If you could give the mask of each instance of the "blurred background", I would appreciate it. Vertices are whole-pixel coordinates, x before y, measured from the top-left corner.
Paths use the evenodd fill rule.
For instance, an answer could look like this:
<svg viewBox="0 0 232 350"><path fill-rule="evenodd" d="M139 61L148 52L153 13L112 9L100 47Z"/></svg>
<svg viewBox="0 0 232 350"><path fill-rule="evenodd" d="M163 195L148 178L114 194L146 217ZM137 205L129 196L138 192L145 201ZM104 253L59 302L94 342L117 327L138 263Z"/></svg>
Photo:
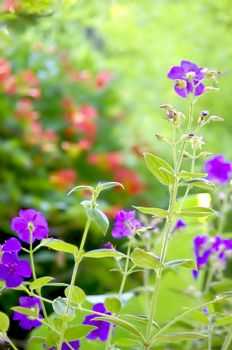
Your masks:
<svg viewBox="0 0 232 350"><path fill-rule="evenodd" d="M112 219L121 208L130 209L132 204L138 205L166 207L168 198L165 188L156 182L145 166L142 153L149 150L171 162L169 147L156 140L155 133L169 135L171 129L158 106L164 103L172 104L184 114L187 110L187 102L173 93L172 83L165 77L171 66L176 65L183 59L192 61L203 67L218 69L225 74L220 83L220 92L208 94L200 99L197 107L196 118L202 109L225 118L225 123L216 123L208 126L202 133L207 144L202 149L212 152L225 154L228 160L232 160L231 136L232 84L231 78L232 60L232 8L230 0L143 0L87 0L5 0L0 2L0 153L1 161L0 184L0 228L1 242L11 235L10 222L20 208L31 208L42 211L49 223L50 235L78 244L85 221L84 211L78 203L87 195L79 192L67 197L68 191L76 185L85 184L93 185L100 181L120 181L126 190L116 189L104 193L101 198L103 211ZM107 261L99 265L92 275L92 265L87 262L81 270L81 283L88 293L96 294L114 289L121 277L110 273L106 279L102 273L103 269L112 267ZM63 255L43 251L37 255L38 274L56 275L58 281L70 277L69 263ZM112 241L110 232L104 239L94 226L86 249L99 248L104 241ZM2 303L4 310L17 301L17 297L10 292L10 297ZM192 256L191 242L187 241L186 251ZM129 281L132 287L139 282L139 276ZM198 170L202 171L204 159L198 163Z"/></svg>

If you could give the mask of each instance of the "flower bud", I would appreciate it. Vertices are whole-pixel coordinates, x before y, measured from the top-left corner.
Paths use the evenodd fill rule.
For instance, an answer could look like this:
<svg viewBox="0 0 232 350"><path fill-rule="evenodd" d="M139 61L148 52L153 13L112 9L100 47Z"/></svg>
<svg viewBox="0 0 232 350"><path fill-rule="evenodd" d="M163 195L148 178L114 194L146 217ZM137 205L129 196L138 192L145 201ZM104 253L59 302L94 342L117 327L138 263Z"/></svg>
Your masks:
<svg viewBox="0 0 232 350"><path fill-rule="evenodd" d="M168 110L168 111L173 110L175 109L170 105L168 104L164 104L159 106L161 107L160 108Z"/></svg>
<svg viewBox="0 0 232 350"><path fill-rule="evenodd" d="M158 140L165 143L169 143L168 139L163 135L159 134L157 134L155 135Z"/></svg>
<svg viewBox="0 0 232 350"><path fill-rule="evenodd" d="M211 92L216 92L220 90L221 89L217 88L211 86L207 86L206 88L205 86L204 93Z"/></svg>
<svg viewBox="0 0 232 350"><path fill-rule="evenodd" d="M192 158L192 156L186 151L184 151L183 156L183 157L187 159L188 158Z"/></svg>
<svg viewBox="0 0 232 350"><path fill-rule="evenodd" d="M187 142L191 140L194 136L194 134L192 133L188 134L185 134L181 136L181 141Z"/></svg>
<svg viewBox="0 0 232 350"><path fill-rule="evenodd" d="M198 158L202 157L203 158L208 158L212 156L214 154L206 151L202 151L204 152L199 153Z"/></svg>
<svg viewBox="0 0 232 350"><path fill-rule="evenodd" d="M218 121L221 122L225 120L221 117L214 115L212 116L210 116L209 120L208 118L208 122L214 121Z"/></svg>
<svg viewBox="0 0 232 350"><path fill-rule="evenodd" d="M202 145L206 143L203 141L203 137L201 136L194 136L191 140L193 150L194 149L201 149Z"/></svg>

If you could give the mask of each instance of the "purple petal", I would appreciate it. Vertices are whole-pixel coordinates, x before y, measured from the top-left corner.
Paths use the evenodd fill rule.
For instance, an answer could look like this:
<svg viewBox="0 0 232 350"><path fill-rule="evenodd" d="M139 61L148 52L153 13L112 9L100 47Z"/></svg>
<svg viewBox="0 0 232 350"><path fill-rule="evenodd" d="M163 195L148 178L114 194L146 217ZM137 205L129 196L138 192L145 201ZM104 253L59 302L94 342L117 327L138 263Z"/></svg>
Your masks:
<svg viewBox="0 0 232 350"><path fill-rule="evenodd" d="M205 87L204 84L200 83L200 85L199 83L194 91L194 95L197 96L201 95L204 91Z"/></svg>
<svg viewBox="0 0 232 350"><path fill-rule="evenodd" d="M36 227L33 233L34 240L35 239L36 239L40 240L47 237L48 235L48 230L47 228L42 226L37 226L39 227Z"/></svg>
<svg viewBox="0 0 232 350"><path fill-rule="evenodd" d="M17 274L13 272L12 273L8 273L8 274L5 279L6 285L7 287L11 288L18 287L23 282L23 278Z"/></svg>
<svg viewBox="0 0 232 350"><path fill-rule="evenodd" d="M199 69L197 65L189 61L183 60L181 62L181 67L184 72L184 73L193 72L198 73Z"/></svg>
<svg viewBox="0 0 232 350"><path fill-rule="evenodd" d="M23 259L19 261L17 269L19 274L24 277L31 277L32 271L31 272L31 267L29 261Z"/></svg>
<svg viewBox="0 0 232 350"><path fill-rule="evenodd" d="M30 233L28 229L26 229L24 230L19 233L19 237L22 241L27 243L30 244ZM32 243L33 243L35 239L33 234L32 236Z"/></svg>
<svg viewBox="0 0 232 350"><path fill-rule="evenodd" d="M188 97L187 96L187 92L185 88L179 88L177 84L175 84L174 87L175 92L180 96L184 98Z"/></svg>
<svg viewBox="0 0 232 350"><path fill-rule="evenodd" d="M192 272L194 279L197 279L198 277L199 272L196 270L192 270Z"/></svg>
<svg viewBox="0 0 232 350"><path fill-rule="evenodd" d="M19 241L17 241L19 240L15 238L11 238L7 240L3 245L2 250L6 252L10 252L13 251L17 252L21 250L21 245Z"/></svg>
<svg viewBox="0 0 232 350"><path fill-rule="evenodd" d="M23 314L18 312L14 312L13 315L13 320L20 320L26 316L24 315Z"/></svg>
<svg viewBox="0 0 232 350"><path fill-rule="evenodd" d="M27 227L27 223L25 223L20 217L16 217L14 218L13 219L11 225L11 229L16 232L18 233L25 229Z"/></svg>
<svg viewBox="0 0 232 350"><path fill-rule="evenodd" d="M5 265L17 265L18 263L18 254L14 252L13 253L5 252L2 257L2 263Z"/></svg>
<svg viewBox="0 0 232 350"><path fill-rule="evenodd" d="M173 66L167 75L167 77L173 80L180 79L182 79L184 75L184 72L182 68L178 66L174 66L174 68Z"/></svg>
<svg viewBox="0 0 232 350"><path fill-rule="evenodd" d="M21 328L25 329L26 330L31 330L33 328L32 321L33 320L31 320L26 317L24 318L22 318L19 324Z"/></svg>
<svg viewBox="0 0 232 350"><path fill-rule="evenodd" d="M2 264L0 264L0 279L5 279L7 274L8 274L8 270L7 267Z"/></svg>
<svg viewBox="0 0 232 350"><path fill-rule="evenodd" d="M21 210L19 211L19 215L26 223L30 222L34 222L32 221L36 218L36 214L37 212L33 209L24 209L26 210Z"/></svg>

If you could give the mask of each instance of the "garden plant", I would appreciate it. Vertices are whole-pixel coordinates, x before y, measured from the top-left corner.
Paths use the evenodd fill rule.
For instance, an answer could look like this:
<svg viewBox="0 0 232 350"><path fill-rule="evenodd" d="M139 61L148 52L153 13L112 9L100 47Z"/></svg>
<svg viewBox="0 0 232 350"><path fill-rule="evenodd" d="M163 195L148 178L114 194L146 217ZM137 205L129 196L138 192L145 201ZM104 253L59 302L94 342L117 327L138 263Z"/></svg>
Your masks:
<svg viewBox="0 0 232 350"><path fill-rule="evenodd" d="M231 193L230 179L232 172L232 163L226 161L223 155L214 155L202 148L207 141L201 135L202 128L209 128L215 122L222 122L223 118L208 111L197 109L197 102L207 94L217 93L220 72L199 66L187 60L182 60L179 66L173 66L166 76L174 85L174 92L183 102L183 112L166 103L160 106L172 135L168 137L162 133L156 133L156 142L160 142L169 147L172 155L172 165L149 151L144 153L144 163L149 171L160 183L163 188L162 193L169 195L169 203L167 208L145 207L136 202L132 208L118 211L115 217L111 234L115 241L125 238L127 248L119 252L111 242L105 241L100 249L86 250L86 244L89 238L91 225L96 225L104 236L109 229L109 220L102 210L99 198L104 197L106 191L114 191L117 187L123 192L123 184L115 181L99 181L96 186L78 184L66 194L74 197L78 191L84 199L75 206L82 206L87 216L80 244L76 245L63 240L52 237L49 232L49 225L43 213L34 208L21 209L11 223L12 237L1 243L1 262L0 266L1 294L7 289L13 290L20 295L18 304L12 307L8 314L0 312L1 343L6 344L13 349L18 349L8 334L11 319L18 322L20 327L28 331L28 349L70 350L85 349L134 349L141 350L162 349L211 350L215 349L226 350L232 349L231 282L226 276L232 252L232 239L224 231ZM160 322L156 315L160 307L161 287L163 279L167 274L181 275L186 269L194 282L186 288L174 285L177 293L190 295L194 301L194 307L183 304L175 317L165 322ZM90 279L100 261L110 258L114 261L114 268L110 271L105 269L104 278L113 273L120 274L121 282L118 289L104 295L88 296L82 288L78 276L83 260L90 259L92 268L88 273ZM38 267L35 262L38 251L53 250L54 255L61 252L70 256L73 263L72 275L69 283L56 281L53 276L45 276L38 274ZM184 235L186 226L190 227L197 222L199 227L203 226L207 234L194 233L192 245L194 253L194 259L176 255L173 260L168 258L168 246ZM144 306L144 314L137 310L136 302L129 309L130 300L135 294L141 299ZM132 290L128 290L127 281L133 273L139 275L138 286ZM43 291L54 287L58 290L59 296L49 299ZM204 172L196 172L196 162L200 159L205 159ZM168 308L172 308L172 300L165 301ZM214 199L211 207L209 191Z"/></svg>

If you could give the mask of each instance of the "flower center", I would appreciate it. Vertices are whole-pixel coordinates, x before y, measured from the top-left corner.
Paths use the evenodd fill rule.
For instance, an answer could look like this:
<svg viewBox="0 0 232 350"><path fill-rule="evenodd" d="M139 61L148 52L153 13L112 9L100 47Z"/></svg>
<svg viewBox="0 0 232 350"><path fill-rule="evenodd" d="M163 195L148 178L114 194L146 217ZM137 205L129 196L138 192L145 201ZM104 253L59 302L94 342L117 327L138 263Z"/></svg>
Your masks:
<svg viewBox="0 0 232 350"><path fill-rule="evenodd" d="M187 79L191 79L195 78L196 74L195 72L191 71L187 73L186 72L186 77Z"/></svg>
<svg viewBox="0 0 232 350"><path fill-rule="evenodd" d="M34 225L31 221L27 223L29 224L27 225L28 229L31 233L35 230L35 226Z"/></svg>

